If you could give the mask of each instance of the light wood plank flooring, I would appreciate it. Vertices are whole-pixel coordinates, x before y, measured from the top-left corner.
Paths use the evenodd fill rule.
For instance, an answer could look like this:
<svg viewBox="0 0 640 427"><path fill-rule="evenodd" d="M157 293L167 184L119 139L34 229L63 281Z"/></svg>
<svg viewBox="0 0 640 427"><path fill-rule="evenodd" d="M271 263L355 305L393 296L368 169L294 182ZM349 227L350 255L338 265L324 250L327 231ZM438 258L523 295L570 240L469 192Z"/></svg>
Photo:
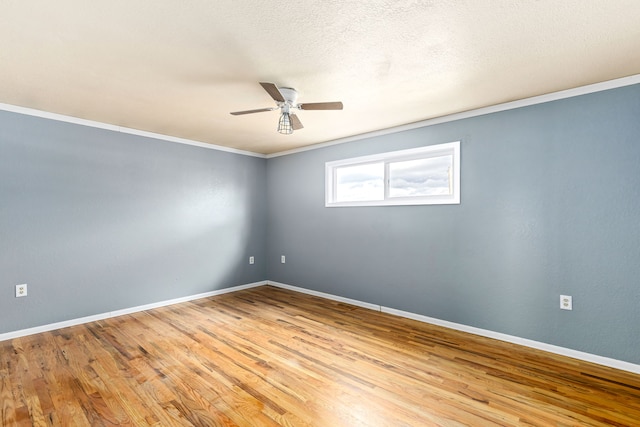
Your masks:
<svg viewBox="0 0 640 427"><path fill-rule="evenodd" d="M269 286L265 286L11 340L0 343L0 422L6 426L406 426L640 426L640 375L636 375L315 297Z"/></svg>

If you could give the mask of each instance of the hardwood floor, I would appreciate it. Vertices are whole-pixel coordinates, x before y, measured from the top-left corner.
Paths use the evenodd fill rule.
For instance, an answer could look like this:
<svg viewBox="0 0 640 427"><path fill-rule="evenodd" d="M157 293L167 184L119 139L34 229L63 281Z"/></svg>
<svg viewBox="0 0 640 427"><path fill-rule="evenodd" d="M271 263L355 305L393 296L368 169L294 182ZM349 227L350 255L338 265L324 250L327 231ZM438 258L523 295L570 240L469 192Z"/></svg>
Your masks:
<svg viewBox="0 0 640 427"><path fill-rule="evenodd" d="M640 426L640 376L621 371L286 290L265 286L11 340L0 343L0 420L3 426L193 426L533 426Z"/></svg>

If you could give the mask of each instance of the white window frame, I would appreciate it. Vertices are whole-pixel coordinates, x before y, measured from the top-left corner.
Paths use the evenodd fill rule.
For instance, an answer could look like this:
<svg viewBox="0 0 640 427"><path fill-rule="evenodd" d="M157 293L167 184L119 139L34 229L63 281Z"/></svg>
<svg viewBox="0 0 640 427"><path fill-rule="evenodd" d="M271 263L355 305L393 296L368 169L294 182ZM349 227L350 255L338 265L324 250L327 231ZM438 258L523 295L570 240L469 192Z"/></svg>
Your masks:
<svg viewBox="0 0 640 427"><path fill-rule="evenodd" d="M460 204L460 141L427 146L417 148L384 153L328 162L325 163L325 207L368 206L420 205ZM444 156L453 155L453 170L451 174L452 186L452 194L448 195L389 197L389 163ZM339 202L335 201L337 194L337 171L340 167L362 165L369 163L379 163L383 161L385 165L384 184L384 200L358 201L347 201Z"/></svg>

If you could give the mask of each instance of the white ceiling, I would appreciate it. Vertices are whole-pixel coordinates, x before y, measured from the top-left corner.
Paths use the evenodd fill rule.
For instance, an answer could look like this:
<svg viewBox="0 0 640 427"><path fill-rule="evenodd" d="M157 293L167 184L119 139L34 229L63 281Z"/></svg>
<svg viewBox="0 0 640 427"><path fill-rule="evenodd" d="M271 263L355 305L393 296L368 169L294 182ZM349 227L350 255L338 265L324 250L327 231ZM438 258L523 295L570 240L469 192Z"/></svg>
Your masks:
<svg viewBox="0 0 640 427"><path fill-rule="evenodd" d="M640 0L435 0L309 1L213 0L169 1L3 0L0 4L0 102L259 153L273 153L468 110L623 77L640 73ZM278 111L232 117L228 112L275 106L274 102L259 84L260 80L299 89L299 102L343 101L343 111L302 111L297 114L306 127L289 136L276 133Z"/></svg>

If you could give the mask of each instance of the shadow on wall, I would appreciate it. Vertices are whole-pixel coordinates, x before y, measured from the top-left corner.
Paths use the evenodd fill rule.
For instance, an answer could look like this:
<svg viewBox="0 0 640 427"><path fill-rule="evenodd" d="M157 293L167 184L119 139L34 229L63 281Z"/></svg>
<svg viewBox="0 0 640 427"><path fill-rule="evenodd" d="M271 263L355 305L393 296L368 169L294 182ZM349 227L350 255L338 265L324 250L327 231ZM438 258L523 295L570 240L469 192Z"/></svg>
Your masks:
<svg viewBox="0 0 640 427"><path fill-rule="evenodd" d="M13 293L13 284L29 283L28 298L0 298L1 333L197 294L253 281L244 263L247 246L262 248L264 240L255 242L252 233L256 216L263 216L264 206L257 205L252 195L264 193L264 160L211 150L19 115L0 116L3 132L0 136L0 233L1 238L0 283Z"/></svg>

